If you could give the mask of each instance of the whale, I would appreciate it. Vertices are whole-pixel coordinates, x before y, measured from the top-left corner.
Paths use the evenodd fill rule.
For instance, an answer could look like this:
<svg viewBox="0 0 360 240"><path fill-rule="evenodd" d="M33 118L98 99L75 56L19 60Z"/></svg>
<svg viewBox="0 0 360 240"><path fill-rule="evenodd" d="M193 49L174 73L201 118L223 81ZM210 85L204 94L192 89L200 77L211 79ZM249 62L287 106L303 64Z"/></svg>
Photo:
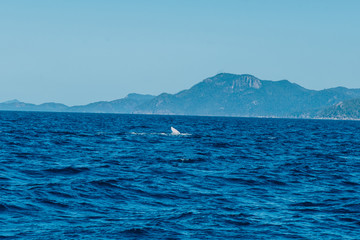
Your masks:
<svg viewBox="0 0 360 240"><path fill-rule="evenodd" d="M180 135L180 132L176 129L172 127L171 128L171 135Z"/></svg>

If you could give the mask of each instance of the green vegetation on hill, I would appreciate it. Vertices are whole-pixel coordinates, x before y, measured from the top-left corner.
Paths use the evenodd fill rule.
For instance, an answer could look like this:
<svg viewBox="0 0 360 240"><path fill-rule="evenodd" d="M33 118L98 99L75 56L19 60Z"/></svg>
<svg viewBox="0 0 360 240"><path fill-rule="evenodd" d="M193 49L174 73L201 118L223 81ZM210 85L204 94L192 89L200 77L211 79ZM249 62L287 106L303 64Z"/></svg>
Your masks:
<svg viewBox="0 0 360 240"><path fill-rule="evenodd" d="M339 103L335 105L325 109L319 111L314 117L320 118L324 118L345 119L360 119L360 98L349 100L343 102L339 102Z"/></svg>

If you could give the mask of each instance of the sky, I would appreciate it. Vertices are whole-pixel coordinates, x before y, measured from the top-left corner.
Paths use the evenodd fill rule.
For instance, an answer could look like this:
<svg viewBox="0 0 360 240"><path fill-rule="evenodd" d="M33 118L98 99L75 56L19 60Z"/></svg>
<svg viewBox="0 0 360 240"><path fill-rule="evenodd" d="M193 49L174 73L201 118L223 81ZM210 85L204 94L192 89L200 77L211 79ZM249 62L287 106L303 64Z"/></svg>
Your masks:
<svg viewBox="0 0 360 240"><path fill-rule="evenodd" d="M360 89L360 1L354 0L208 0L142 0L64 0L60 1L36 0L1 0L0 5L0 102L15 99L29 103L59 102L72 106L103 100L107 101L125 97L128 93L157 94L164 92L175 93L188 88L208 77L224 72L239 74L251 74L263 80L279 80L286 79L307 88L317 90L339 86Z"/></svg>

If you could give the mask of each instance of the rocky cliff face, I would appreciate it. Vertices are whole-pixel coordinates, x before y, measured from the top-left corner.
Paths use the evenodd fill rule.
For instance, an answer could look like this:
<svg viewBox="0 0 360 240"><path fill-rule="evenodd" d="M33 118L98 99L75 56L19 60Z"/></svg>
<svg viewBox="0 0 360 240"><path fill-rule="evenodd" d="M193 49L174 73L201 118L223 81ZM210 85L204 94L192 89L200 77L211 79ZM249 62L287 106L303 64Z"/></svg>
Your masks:
<svg viewBox="0 0 360 240"><path fill-rule="evenodd" d="M251 75L243 74L245 75L238 75L223 73L221 73L211 78L205 79L204 82L205 83L209 85L213 85L221 87L226 92L232 93L235 92L241 92L245 90L250 88L257 89L261 88L262 85L261 80Z"/></svg>

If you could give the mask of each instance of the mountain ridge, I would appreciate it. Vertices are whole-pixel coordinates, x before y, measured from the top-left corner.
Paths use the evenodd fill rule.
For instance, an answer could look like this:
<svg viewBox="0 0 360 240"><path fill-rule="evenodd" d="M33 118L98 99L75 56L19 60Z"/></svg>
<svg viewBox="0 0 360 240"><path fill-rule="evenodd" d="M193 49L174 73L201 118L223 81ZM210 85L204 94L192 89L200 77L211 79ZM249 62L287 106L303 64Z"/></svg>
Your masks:
<svg viewBox="0 0 360 240"><path fill-rule="evenodd" d="M321 118L321 115L326 113L321 111L327 109L343 101L360 98L360 89L351 89L343 87L337 87L320 90L311 90L286 80L273 81L269 80L262 80L250 74L242 74L220 73L216 75L203 80L189 88L174 94L164 93L157 96L132 93L123 98L110 101L102 101L76 106L68 106L58 103L46 103L38 105L29 103L25 103L15 100L0 103L0 110L33 111L76 112L117 113L154 114L197 115L224 116L261 117L297 117L308 118L312 117Z"/></svg>

